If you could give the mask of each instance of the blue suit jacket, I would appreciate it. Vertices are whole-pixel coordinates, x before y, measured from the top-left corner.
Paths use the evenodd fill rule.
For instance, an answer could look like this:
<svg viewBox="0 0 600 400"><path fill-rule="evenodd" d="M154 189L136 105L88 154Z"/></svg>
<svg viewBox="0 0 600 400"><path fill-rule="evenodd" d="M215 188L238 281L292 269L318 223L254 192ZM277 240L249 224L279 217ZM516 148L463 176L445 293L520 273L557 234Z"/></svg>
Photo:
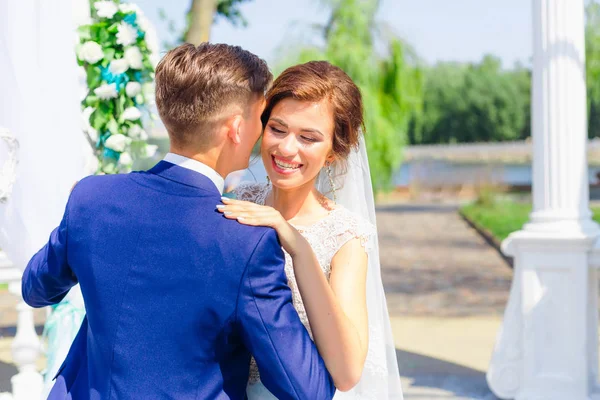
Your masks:
<svg viewBox="0 0 600 400"><path fill-rule="evenodd" d="M49 242L30 261L23 275L22 291L25 301L34 308L59 303L73 285L80 283L86 307L87 315L56 380L49 399L244 399L251 353L255 357L265 386L280 399L331 399L335 391L331 377L293 306L284 270L283 252L273 229L246 226L224 218L214 207L220 203L220 194L211 181L203 175L163 161L148 171L121 175L88 177L78 183L71 194L62 222L51 234Z"/></svg>

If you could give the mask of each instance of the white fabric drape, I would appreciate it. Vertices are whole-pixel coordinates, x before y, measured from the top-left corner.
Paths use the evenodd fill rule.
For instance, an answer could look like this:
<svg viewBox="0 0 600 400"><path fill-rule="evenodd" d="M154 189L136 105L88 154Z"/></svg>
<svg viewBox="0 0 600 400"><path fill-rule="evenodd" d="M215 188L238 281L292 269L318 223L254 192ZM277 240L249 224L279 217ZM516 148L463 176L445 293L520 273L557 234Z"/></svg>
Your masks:
<svg viewBox="0 0 600 400"><path fill-rule="evenodd" d="M75 39L71 0L20 0L0 2L0 126L8 129L18 140L19 146L15 185L8 201L0 205L0 246L16 266L24 268L28 260L47 240L52 229L57 226L63 213L70 190L74 183L86 174L85 163L91 152L81 131L78 83L78 73L74 49Z"/></svg>

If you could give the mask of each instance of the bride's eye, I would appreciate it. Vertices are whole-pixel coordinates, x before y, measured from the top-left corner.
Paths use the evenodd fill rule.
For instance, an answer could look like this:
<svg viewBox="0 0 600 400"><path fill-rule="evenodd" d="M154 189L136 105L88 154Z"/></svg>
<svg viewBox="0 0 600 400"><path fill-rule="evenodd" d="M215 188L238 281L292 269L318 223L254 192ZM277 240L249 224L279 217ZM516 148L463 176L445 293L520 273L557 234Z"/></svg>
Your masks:
<svg viewBox="0 0 600 400"><path fill-rule="evenodd" d="M313 143L318 141L318 140L312 137L306 136L301 136L302 140L306 141L307 142Z"/></svg>
<svg viewBox="0 0 600 400"><path fill-rule="evenodd" d="M271 126L270 125L270 129L276 134L281 134L285 133L285 132L275 127Z"/></svg>

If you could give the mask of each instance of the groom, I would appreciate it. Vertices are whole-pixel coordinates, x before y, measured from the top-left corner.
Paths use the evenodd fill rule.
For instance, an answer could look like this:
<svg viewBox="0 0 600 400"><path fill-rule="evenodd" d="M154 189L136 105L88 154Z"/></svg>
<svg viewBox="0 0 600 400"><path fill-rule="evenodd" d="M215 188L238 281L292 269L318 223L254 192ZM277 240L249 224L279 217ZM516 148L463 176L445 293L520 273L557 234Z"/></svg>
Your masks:
<svg viewBox="0 0 600 400"><path fill-rule="evenodd" d="M30 261L23 275L22 291L25 301L34 308L59 303L75 283L80 284L88 314L59 372L49 399L244 399L251 353L256 359L264 385L280 399L331 399L335 390L330 375L292 305L284 269L284 258L275 232L271 229L245 226L224 218L217 211L226 174L247 167L251 151L262 130L260 117L264 106L264 93L273 79L264 60L236 46L205 44L195 47L187 43L168 52L156 69L156 105L171 140L171 152L151 170L124 175L94 176L81 180L72 191L62 222L51 234L49 242Z"/></svg>

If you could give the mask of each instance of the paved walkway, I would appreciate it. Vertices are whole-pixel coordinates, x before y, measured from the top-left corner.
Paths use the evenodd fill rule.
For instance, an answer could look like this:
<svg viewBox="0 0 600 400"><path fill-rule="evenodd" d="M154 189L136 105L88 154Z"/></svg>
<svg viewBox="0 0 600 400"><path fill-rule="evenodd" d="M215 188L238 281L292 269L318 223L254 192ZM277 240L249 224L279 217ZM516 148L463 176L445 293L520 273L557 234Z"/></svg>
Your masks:
<svg viewBox="0 0 600 400"><path fill-rule="evenodd" d="M377 212L383 277L397 349L397 354L406 400L461 399L496 399L486 385L485 374L510 288L512 271L494 249L488 246L479 235L464 222L457 212L458 205L404 204L379 205Z"/></svg>
<svg viewBox="0 0 600 400"><path fill-rule="evenodd" d="M498 254L491 248L457 215L457 205L439 205L392 204L379 206L377 210L381 251L382 271L397 348L397 354L406 400L477 399L495 399L485 383L485 373L508 294L512 273ZM10 345L16 319L14 311L15 297L5 292L0 294L0 335L5 336L0 341L0 392L10 389L9 378L16 372L11 360ZM36 319L38 324L43 321L43 313L37 312Z"/></svg>

